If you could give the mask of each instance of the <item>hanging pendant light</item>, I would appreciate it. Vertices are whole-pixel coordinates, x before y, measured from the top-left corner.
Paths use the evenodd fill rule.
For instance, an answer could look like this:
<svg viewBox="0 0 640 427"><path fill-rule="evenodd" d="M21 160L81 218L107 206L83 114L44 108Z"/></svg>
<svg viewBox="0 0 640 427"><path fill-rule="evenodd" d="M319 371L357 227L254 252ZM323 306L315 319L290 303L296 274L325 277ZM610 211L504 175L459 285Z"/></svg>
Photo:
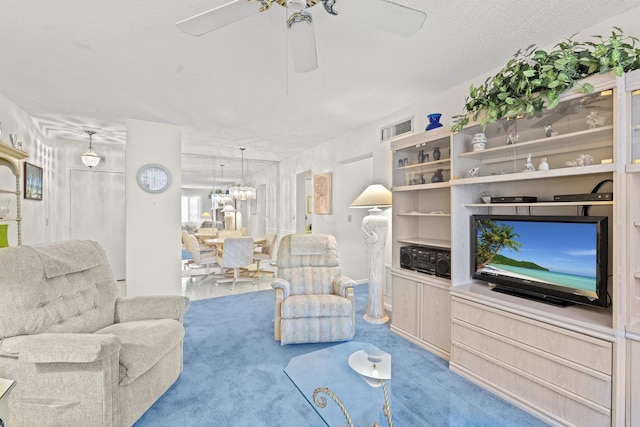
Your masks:
<svg viewBox="0 0 640 427"><path fill-rule="evenodd" d="M89 147L87 151L81 156L82 163L88 168L92 168L98 165L100 161L100 157L93 151L92 144L92 137L96 132L87 130L86 133L88 134L90 139L89 143Z"/></svg>
<svg viewBox="0 0 640 427"><path fill-rule="evenodd" d="M233 186L229 189L230 196L237 200L245 200L256 199L256 189L253 187L244 185L244 151L246 148L242 147L240 148L242 155L242 180L240 184L241 185Z"/></svg>
<svg viewBox="0 0 640 427"><path fill-rule="evenodd" d="M224 206L228 203L232 202L233 200L229 195L222 190L216 189L214 183L214 189L212 192L211 196L215 210L219 206ZM225 165L220 163L221 171L221 180L224 186L224 171L223 169Z"/></svg>

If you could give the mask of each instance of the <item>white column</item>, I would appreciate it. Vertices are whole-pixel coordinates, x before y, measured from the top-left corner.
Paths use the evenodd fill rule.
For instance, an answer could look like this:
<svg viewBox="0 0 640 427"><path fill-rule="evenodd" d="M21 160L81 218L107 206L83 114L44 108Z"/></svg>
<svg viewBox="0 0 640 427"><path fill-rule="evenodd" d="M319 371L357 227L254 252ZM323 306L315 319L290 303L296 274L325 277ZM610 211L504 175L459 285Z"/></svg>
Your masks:
<svg viewBox="0 0 640 427"><path fill-rule="evenodd" d="M127 296L148 295L181 295L181 130L178 126L135 120L126 120L127 134L126 157L126 288ZM136 177L138 170L143 166L150 163L162 165L171 172L171 185L165 192L154 194L145 192L137 184Z"/></svg>

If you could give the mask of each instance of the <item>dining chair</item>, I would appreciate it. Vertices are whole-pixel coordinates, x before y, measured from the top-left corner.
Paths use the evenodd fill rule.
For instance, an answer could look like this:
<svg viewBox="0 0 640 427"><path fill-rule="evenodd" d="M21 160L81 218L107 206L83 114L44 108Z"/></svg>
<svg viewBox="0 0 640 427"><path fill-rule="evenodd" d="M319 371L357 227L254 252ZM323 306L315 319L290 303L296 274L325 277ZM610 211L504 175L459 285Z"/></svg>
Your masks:
<svg viewBox="0 0 640 427"><path fill-rule="evenodd" d="M201 251L199 245L197 238L193 235L189 235L188 240L190 242L188 247L186 247L186 250L191 250L192 256L193 254L194 263L200 266L204 266L206 269L206 274L209 275L211 266L218 265L218 260L217 253L213 250Z"/></svg>
<svg viewBox="0 0 640 427"><path fill-rule="evenodd" d="M227 237L224 241L224 247L221 255L218 255L217 260L223 270L229 269L233 269L233 277L219 280L215 284L230 282L232 283L231 290L233 291L236 283L239 281L251 281L255 285L255 278L240 278L240 269L253 264L253 250L254 242L252 237Z"/></svg>
<svg viewBox="0 0 640 427"><path fill-rule="evenodd" d="M275 271L271 270L265 270L260 266L261 262L269 263L274 264L273 259L277 236L276 233L271 232L267 232L265 238L265 243L257 246L254 250L254 261L256 264L256 270L253 276L257 277L261 273L272 274L275 278Z"/></svg>

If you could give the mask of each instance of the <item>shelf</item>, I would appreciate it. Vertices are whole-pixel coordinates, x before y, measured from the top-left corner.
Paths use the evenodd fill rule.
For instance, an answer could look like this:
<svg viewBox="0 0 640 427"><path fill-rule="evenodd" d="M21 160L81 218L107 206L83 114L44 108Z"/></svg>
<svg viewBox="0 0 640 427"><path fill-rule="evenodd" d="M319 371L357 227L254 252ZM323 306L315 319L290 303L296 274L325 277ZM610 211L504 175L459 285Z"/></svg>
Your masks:
<svg viewBox="0 0 640 427"><path fill-rule="evenodd" d="M0 194L11 194L18 195L18 192L15 190L6 190L0 189Z"/></svg>
<svg viewBox="0 0 640 427"><path fill-rule="evenodd" d="M5 143L0 140L0 153L4 154L17 159L23 159L27 157L28 157L27 153L21 150L19 150L6 143Z"/></svg>
<svg viewBox="0 0 640 427"><path fill-rule="evenodd" d="M411 211L413 212L398 213L399 216L408 216L427 217L450 217L452 213L448 212L423 212Z"/></svg>
<svg viewBox="0 0 640 427"><path fill-rule="evenodd" d="M451 184L448 180L444 182L434 183L417 184L415 185L395 186L391 189L394 191L408 191L427 190L441 188L449 188Z"/></svg>
<svg viewBox="0 0 640 427"><path fill-rule="evenodd" d="M398 276L419 282L425 284L435 286L440 288L447 289L447 290L451 288L451 280L446 278L433 275L399 267L394 267L391 271L392 275Z"/></svg>
<svg viewBox="0 0 640 427"><path fill-rule="evenodd" d="M551 206L555 207L562 206L584 206L582 205L596 206L613 205L614 201L591 201L569 202L559 202L547 201L549 202L542 201L544 202L522 203L472 203L463 205L466 207L509 207L530 206L547 207Z"/></svg>
<svg viewBox="0 0 640 427"><path fill-rule="evenodd" d="M628 173L640 173L640 164L627 164L625 167L625 171Z"/></svg>
<svg viewBox="0 0 640 427"><path fill-rule="evenodd" d="M447 159L443 159L436 161L432 161L420 163L412 164L406 166L396 167L395 169L396 171L401 170L409 170L419 168L425 168L425 170L434 170L439 169L450 170L450 160L448 157ZM448 167L439 167L444 165Z"/></svg>
<svg viewBox="0 0 640 427"><path fill-rule="evenodd" d="M392 152L413 146L417 147L426 145L429 143L441 140L450 139L451 135L450 127L446 126L441 126L443 127L428 131L424 131L414 134L400 137L391 141L391 148ZM446 141L447 148L449 145L449 141Z"/></svg>
<svg viewBox="0 0 640 427"><path fill-rule="evenodd" d="M471 151L458 154L458 158L472 158L486 161L493 159L496 161L503 161L506 159L514 159L513 152L518 151L521 157L525 157L529 154L535 155L542 152L547 155L558 153L584 151L588 149L607 147L611 147L611 140L608 138L602 138L605 132L613 132L613 125L606 126L537 139L524 142L519 142L515 144L489 148L479 151ZM576 145L575 149L569 149L568 144L574 139L580 138L580 143Z"/></svg>
<svg viewBox="0 0 640 427"><path fill-rule="evenodd" d="M613 173L616 169L615 164L598 164L594 165L560 168L545 171L523 172L476 177L462 178L454 178L451 185L466 185L488 183L519 181L538 179L545 179L571 176L588 175L602 173Z"/></svg>
<svg viewBox="0 0 640 427"><path fill-rule="evenodd" d="M404 238L397 238L397 242L405 244L418 245L427 246L435 248L450 249L451 247L451 242L443 240L418 237L408 237Z"/></svg>
<svg viewBox="0 0 640 427"><path fill-rule="evenodd" d="M636 324L631 325L626 328L626 333L625 335L627 339L631 339L635 341L640 341L640 323L636 323Z"/></svg>

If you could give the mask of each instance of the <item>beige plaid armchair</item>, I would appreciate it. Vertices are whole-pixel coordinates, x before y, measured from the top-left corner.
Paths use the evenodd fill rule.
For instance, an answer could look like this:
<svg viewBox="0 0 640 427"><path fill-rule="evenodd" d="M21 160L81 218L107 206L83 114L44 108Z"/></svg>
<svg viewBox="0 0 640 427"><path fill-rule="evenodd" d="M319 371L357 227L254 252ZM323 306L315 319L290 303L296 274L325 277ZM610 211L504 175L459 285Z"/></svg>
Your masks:
<svg viewBox="0 0 640 427"><path fill-rule="evenodd" d="M181 296L117 297L117 288L104 251L98 243L91 241L67 241L43 246L22 246L0 249L0 377L16 380L16 385L9 398L9 423L11 427L32 426L130 426L176 381L182 369L184 327L182 321L189 300Z"/></svg>
<svg viewBox="0 0 640 427"><path fill-rule="evenodd" d="M355 322L354 281L340 274L336 240L333 236L324 234L294 234L284 236L280 242L277 259L278 275L272 285L276 293L274 331L275 339L280 340L281 344L340 341L351 340L355 333Z"/></svg>

